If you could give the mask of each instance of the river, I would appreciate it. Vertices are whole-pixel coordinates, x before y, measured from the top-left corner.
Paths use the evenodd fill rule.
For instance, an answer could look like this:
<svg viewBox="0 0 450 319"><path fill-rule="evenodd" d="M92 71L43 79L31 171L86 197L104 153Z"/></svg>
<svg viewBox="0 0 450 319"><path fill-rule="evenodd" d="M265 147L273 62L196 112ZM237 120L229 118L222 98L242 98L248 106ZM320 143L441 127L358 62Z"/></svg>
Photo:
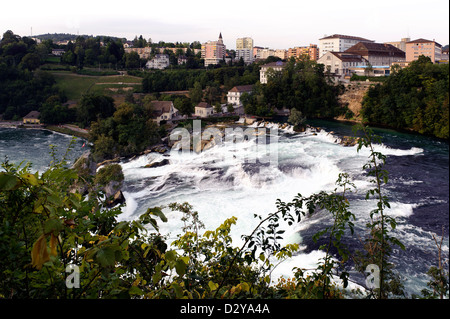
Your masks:
<svg viewBox="0 0 450 319"><path fill-rule="evenodd" d="M369 213L376 203L364 200L366 191L372 186L361 167L367 162L369 152L365 149L358 153L355 147L344 147L335 141L342 135L352 135L350 125L326 121L317 121L311 124L323 128L320 132L311 131L295 134L290 131L279 131L272 141L276 148L277 161L268 163L254 159L259 150L253 138L235 143L227 142L200 153L181 154L173 152L169 154L152 153L121 163L125 177L124 193L127 203L119 219L126 220L133 219L150 207L166 205L173 202L189 202L199 214L207 230L215 229L226 219L234 216L238 218L237 223L232 229L233 245L238 246L242 243L241 235L249 235L258 222L253 214L266 215L276 211L276 200L290 201L300 192L304 197L323 190L332 191L339 173L344 172L349 173L358 191L350 197L352 211L356 216L355 235L346 237L344 242L353 248L360 247L359 237L364 237ZM432 235L440 237L444 230L444 252L448 257L449 195L449 146L447 142L422 136L383 129L375 129L382 138L382 143L375 148L387 156L386 168L389 172L389 183L383 190L390 200L391 208L387 213L397 219L399 225L393 233L406 247L405 251L394 249L392 257L396 270L402 276L409 297L425 288L429 278L426 274L430 266L437 266L437 249ZM30 160L37 169L45 168L49 158L44 156L48 151L49 144L54 144L65 150L70 139L64 135L43 131L0 128L0 158L6 155L12 161ZM301 243L301 253L277 267L273 274L273 280L278 276L289 276L293 267L313 268L323 253L317 250L319 244L312 242L312 235L330 223L325 213L319 213L291 227L286 227L285 242ZM169 221L161 225L160 231L172 241L180 232L182 223L180 214L164 209ZM171 164L153 168L144 168L146 164L158 162L167 158ZM362 275L352 270L351 279L359 284L365 284ZM83 152L82 141L78 141L74 149L75 157Z"/></svg>

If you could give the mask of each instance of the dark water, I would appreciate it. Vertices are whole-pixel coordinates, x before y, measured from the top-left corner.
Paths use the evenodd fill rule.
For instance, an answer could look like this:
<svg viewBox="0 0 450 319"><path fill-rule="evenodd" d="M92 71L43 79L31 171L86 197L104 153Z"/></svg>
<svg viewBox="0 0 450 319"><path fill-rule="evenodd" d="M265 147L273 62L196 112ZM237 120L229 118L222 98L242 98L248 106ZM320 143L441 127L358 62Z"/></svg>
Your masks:
<svg viewBox="0 0 450 319"><path fill-rule="evenodd" d="M51 151L51 145L55 145L55 153L58 160L62 159L68 148L73 137L66 135L52 132L47 130L33 129L0 128L0 161L4 162L6 158L11 162L16 164L30 162L32 163L32 171L37 171L41 172L47 168L52 160ZM83 153L87 150L87 146L83 147L84 139L77 138L73 145L73 149L68 153L68 162L71 163Z"/></svg>
<svg viewBox="0 0 450 319"><path fill-rule="evenodd" d="M407 150L413 148L423 149L423 153L419 155L401 156L387 156L385 168L389 173L389 181L383 190L388 197L390 203L401 203L411 205L413 211L409 214L401 215L396 217L401 227L391 233L401 241L406 246L406 250L394 249L391 260L395 265L395 271L399 273L404 280L407 295L418 294L425 288L429 278L426 274L430 267L438 265L438 251L433 236L439 240L442 234L444 238L443 255L447 262L446 266L448 271L449 215L449 145L446 141L414 134L402 133L387 129L381 129L373 128L375 134L381 137L383 144L391 148ZM328 131L334 131L338 135L353 135L350 125L334 122L316 121L311 124L321 127ZM359 246L355 238L347 240L347 244L351 247ZM365 282L358 274L353 275L359 283ZM310 243L312 248L317 245Z"/></svg>

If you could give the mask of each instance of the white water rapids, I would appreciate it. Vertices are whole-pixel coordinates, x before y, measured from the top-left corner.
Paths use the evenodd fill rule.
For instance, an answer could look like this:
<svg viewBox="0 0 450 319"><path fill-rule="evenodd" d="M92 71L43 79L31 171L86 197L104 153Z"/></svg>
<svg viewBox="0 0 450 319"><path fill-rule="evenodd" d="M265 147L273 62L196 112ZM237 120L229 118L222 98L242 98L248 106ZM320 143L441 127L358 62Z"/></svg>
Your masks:
<svg viewBox="0 0 450 319"><path fill-rule="evenodd" d="M369 150L363 149L358 153L355 147L345 147L337 143L337 137L323 130L316 132L309 130L303 133L292 134L292 129L279 130L279 135L275 137L278 157L278 161L275 165L252 163L245 160L253 158L257 150L254 138L236 143L224 143L200 153L162 155L158 153L151 153L121 164L125 175L125 185L123 189L126 202L120 220L127 220L135 218L151 207L167 205L173 202L188 202L198 211L200 220L205 224L207 230L214 230L226 219L234 216L238 218L236 225L232 227L233 246L242 246L241 236L250 234L259 221L254 218L254 214L265 216L276 211L277 198L289 203L298 193L307 196L320 191L333 191L339 173L344 172L349 173L358 190L359 199L352 203L352 211L358 219L357 230L363 231L370 211L375 208L373 202L364 200L366 191L372 187L368 177L362 172L362 167L368 160ZM272 279L280 275L291 276L293 267L315 268L319 258L323 257L323 253L318 250L307 253L301 253L277 267ZM284 238L286 243L291 242L302 243L302 235L311 225L324 222L327 217L320 215L302 220L300 224L291 226L281 225L286 231ZM164 210L168 220L167 224L160 222L160 233L168 235L170 243L180 233L182 225L181 213ZM392 209L388 212L391 216L399 218L399 229L410 227L406 224L402 225L402 218L406 218L413 213L414 204L391 202ZM376 150L388 156L422 155L423 150L419 148L404 150L389 148L383 145L375 145ZM162 167L144 168L147 164L161 161L167 158L171 163Z"/></svg>

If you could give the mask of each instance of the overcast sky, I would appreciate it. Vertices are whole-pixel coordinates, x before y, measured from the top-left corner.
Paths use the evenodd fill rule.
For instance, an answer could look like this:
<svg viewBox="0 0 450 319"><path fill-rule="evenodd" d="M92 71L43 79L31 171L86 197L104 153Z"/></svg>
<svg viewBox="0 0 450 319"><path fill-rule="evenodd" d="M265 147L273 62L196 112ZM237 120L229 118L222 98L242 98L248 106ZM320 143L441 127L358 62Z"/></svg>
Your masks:
<svg viewBox="0 0 450 319"><path fill-rule="evenodd" d="M221 31L227 48L235 49L235 42L237 38L249 36L253 38L256 46L269 47L273 49L287 49L291 47L308 45L312 43L318 44L318 40L325 35L342 34L362 37L380 42L397 41L408 36L413 40L419 38L434 40L443 45L449 44L449 0L377 0L373 1L349 0L330 0L308 1L300 0L262 1L167 0L119 0L102 1L88 0L65 1L35 0L1 2L0 31L2 35L8 29L21 36L35 35L49 33L67 33L124 37L130 40L140 35L155 42L161 41L172 42L186 42L216 40Z"/></svg>

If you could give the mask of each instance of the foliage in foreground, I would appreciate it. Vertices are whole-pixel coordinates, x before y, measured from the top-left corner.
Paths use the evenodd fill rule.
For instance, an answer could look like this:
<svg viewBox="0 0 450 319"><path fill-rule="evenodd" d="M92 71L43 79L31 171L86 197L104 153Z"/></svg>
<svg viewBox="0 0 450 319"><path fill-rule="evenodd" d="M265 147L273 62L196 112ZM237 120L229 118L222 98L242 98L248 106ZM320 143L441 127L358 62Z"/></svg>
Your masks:
<svg viewBox="0 0 450 319"><path fill-rule="evenodd" d="M338 277L347 286L350 274L343 264L352 257L342 240L346 236L353 235L355 216L349 209L348 193L352 191L353 185L347 174L339 175L334 193L320 192L309 197L297 196L289 203L277 202L277 211L265 217L254 215L260 222L250 235L244 237L242 247L234 247L229 231L238 220L234 217L226 220L215 230L201 231L205 227L191 205L175 203L168 206L170 210L180 212L184 223L182 234L169 246L166 238L159 233L158 221L169 222L160 207L151 208L134 221L119 221L120 207L109 208L101 191L93 188L87 196L79 194L73 186L79 177L75 170L68 168L64 159L52 161L48 171L31 174L30 165L16 166L4 161L0 178L0 298L228 298L344 298L346 292L335 283ZM367 198L374 197L378 206L371 212L365 244L355 262L363 272L368 264L380 265L380 286L370 289L362 296L372 298L385 298L403 295L389 259L393 246L403 246L390 232L396 225L395 220L387 215L385 210L389 204L380 187L387 182L387 173L381 169L385 158L371 148L373 137L370 131L366 131L366 137L361 139L360 148L366 146L371 150L370 160L364 168L372 178L375 186L367 194ZM295 255L300 247L296 244L281 245L284 230L280 229L281 222L291 225L301 222L304 217L320 211L327 213L332 223L314 236L315 241L322 239L320 248L325 254L314 270L294 269L294 278L280 280L273 285L271 274L278 264ZM424 297L434 298L446 296L448 292L448 281L442 280L447 277L440 266L431 270L433 276L429 286L435 291L424 291Z"/></svg>

